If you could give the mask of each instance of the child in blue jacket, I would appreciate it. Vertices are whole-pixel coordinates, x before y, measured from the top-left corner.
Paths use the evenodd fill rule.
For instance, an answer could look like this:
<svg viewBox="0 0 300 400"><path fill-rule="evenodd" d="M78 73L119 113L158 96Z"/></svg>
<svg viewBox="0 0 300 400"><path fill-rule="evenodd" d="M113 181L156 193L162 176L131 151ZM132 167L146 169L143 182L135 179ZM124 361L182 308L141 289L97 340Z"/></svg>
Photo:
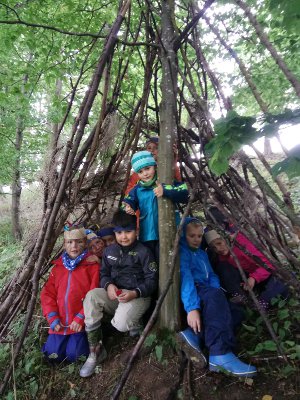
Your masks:
<svg viewBox="0 0 300 400"><path fill-rule="evenodd" d="M253 376L256 372L255 367L246 364L240 361L232 352L235 343L235 339L232 327L232 322L230 310L225 296L220 287L219 279L214 273L209 262L207 255L200 247L203 234L203 227L198 219L188 217L185 221L183 228L183 235L180 242L180 263L181 285L181 297L187 316L187 322L190 327L179 333L179 337L182 342L189 345L192 352L199 359L203 361L204 357L201 351L200 344L202 339L209 351L209 370L214 371L225 370L236 376Z"/></svg>
<svg viewBox="0 0 300 400"><path fill-rule="evenodd" d="M139 240L153 252L157 261L159 252L158 245L159 236L158 227L158 205L157 198L162 197L166 197L170 199L175 203L187 203L188 199L188 191L185 183L175 181L173 185L157 184L156 162L151 153L147 151L141 151L134 154L132 158L132 168L138 175L140 179L137 184L124 199L125 204L125 211L129 214L134 215L137 210L140 210L140 223Z"/></svg>

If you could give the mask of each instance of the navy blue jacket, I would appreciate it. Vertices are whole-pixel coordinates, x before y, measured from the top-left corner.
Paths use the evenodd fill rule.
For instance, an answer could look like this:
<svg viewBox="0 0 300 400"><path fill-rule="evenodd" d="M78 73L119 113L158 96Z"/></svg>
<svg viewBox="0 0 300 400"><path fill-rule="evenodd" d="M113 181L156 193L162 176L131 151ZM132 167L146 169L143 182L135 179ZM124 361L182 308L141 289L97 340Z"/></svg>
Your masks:
<svg viewBox="0 0 300 400"><path fill-rule="evenodd" d="M108 246L104 251L102 259L101 272L101 287L106 289L109 284L115 284L119 289L138 290L140 297L149 297L156 290L158 282L158 268L151 251L138 241L136 241L131 246L125 247L115 244Z"/></svg>
<svg viewBox="0 0 300 400"><path fill-rule="evenodd" d="M219 280L217 276L213 271L206 253L202 249L193 250L189 247L186 238L186 227L189 222L198 220L194 218L188 217L185 221L183 227L183 234L180 240L180 264L181 286L181 299L184 305L185 310L187 313L193 310L202 308L200 306L201 300L197 291L196 284L201 286L219 288L220 286Z"/></svg>
<svg viewBox="0 0 300 400"><path fill-rule="evenodd" d="M159 240L158 225L158 205L157 198L152 190L157 186L154 185L150 187L143 187L139 182L123 200L126 203L134 210L140 210L140 229L139 238L141 242L144 242L154 240ZM185 183L174 181L173 185L162 184L163 188L163 196L168 198L175 203L187 203L188 199L188 191Z"/></svg>

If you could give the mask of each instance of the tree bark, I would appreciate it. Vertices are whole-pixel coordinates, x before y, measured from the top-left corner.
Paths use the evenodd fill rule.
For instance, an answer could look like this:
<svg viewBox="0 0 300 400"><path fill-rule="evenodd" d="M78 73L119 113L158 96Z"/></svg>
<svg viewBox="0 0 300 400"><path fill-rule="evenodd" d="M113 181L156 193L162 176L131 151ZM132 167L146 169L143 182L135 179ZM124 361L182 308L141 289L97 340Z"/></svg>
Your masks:
<svg viewBox="0 0 300 400"><path fill-rule="evenodd" d="M177 79L177 59L175 51L173 49L173 42L175 39L175 30L172 21L174 14L174 1L163 0L161 3L162 8L161 25L161 33L162 47L160 56L162 68L162 81L161 86L162 98L160 106L160 135L159 148L158 171L158 178L160 183L172 184L174 179L174 166L173 145L177 136L176 105ZM159 214L160 261L159 272L159 288L161 293L169 274L168 268L170 255L172 251L176 231L174 205L169 199L163 197L158 200ZM162 306L159 321L160 327L166 327L172 330L179 329L179 266L177 261L177 266L174 273L173 282Z"/></svg>
<svg viewBox="0 0 300 400"><path fill-rule="evenodd" d="M22 235L20 221L20 204L22 188L21 183L21 174L20 170L21 164L21 156L20 152L23 140L23 121L22 117L19 117L17 122L16 135L15 145L16 155L12 180L12 204L11 208L12 222L12 232L15 240L19 241L22 239Z"/></svg>
<svg viewBox="0 0 300 400"><path fill-rule="evenodd" d="M19 114L17 118L16 135L15 145L16 155L12 180L12 205L11 209L12 221L12 231L14 238L19 242L22 238L22 233L20 221L20 205L22 189L21 182L21 150L23 139L24 125L23 110L20 110ZM29 75L25 74L23 79L22 90L22 95L25 96L25 85L28 80L28 76Z"/></svg>

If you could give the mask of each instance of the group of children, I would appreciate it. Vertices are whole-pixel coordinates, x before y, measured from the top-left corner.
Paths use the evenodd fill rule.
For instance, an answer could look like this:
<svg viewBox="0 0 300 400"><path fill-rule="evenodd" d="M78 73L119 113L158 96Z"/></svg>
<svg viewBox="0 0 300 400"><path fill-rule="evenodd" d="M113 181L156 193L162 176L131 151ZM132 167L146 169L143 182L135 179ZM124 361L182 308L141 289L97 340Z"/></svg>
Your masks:
<svg viewBox="0 0 300 400"><path fill-rule="evenodd" d="M188 191L186 185L181 182L179 171L174 167L174 175L178 179L171 185L158 183L156 165L158 138L152 138L147 144L148 151L140 151L132 156L132 167L137 179L135 183L124 198L124 207L114 214L111 226L95 232L76 226L67 226L64 232L64 251L60 258L54 261L54 266L46 283L41 292L42 311L50 326L47 342L43 347L43 352L49 359L73 361L83 355L88 357L80 371L80 376L87 377L93 374L97 365L105 359L106 353L102 340L103 317L107 315L111 317L111 325L121 332L128 332L132 336L138 336L143 327L142 318L150 305L152 296L157 293L159 256L158 211L157 198L164 196L172 200L175 204L188 202ZM257 372L253 366L243 363L233 353L235 339L230 307L217 275L213 271L206 252L201 249L203 227L197 218L186 218L180 246L181 297L187 316L188 328L178 334L179 340L187 345L192 353L203 360L202 346L206 346L209 352L209 369L215 371L225 370L237 376L252 376ZM271 294L286 294L283 289L279 291L270 273L261 267L253 266L251 256L241 265L249 274L248 280L250 288L264 280L273 280L266 289L268 296L262 295L262 300L269 302ZM218 270L222 268L221 264L227 263L227 273L230 265L235 273L236 267L219 242L223 239L213 230L206 234L207 242L219 256ZM238 282L230 296L234 299L243 301L246 293ZM221 283L225 290L230 291L225 285L228 280L221 274ZM139 229L138 231L136 214L139 210Z"/></svg>

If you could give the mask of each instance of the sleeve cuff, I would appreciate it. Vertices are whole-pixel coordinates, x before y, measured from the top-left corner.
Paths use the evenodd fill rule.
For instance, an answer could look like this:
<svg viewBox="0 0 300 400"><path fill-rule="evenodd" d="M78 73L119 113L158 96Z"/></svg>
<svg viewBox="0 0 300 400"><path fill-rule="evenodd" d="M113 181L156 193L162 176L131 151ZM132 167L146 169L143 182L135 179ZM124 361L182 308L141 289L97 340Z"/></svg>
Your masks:
<svg viewBox="0 0 300 400"><path fill-rule="evenodd" d="M112 284L114 283L110 281L106 283L105 283L104 288L106 291L108 287L111 283Z"/></svg>
<svg viewBox="0 0 300 400"><path fill-rule="evenodd" d="M52 321L51 325L50 323L50 327L53 331L55 327L55 326L60 323L60 320L58 319L54 319L56 320Z"/></svg>
<svg viewBox="0 0 300 400"><path fill-rule="evenodd" d="M78 315L82 315L81 314L77 314L74 318L73 321L74 321L80 325L83 326L84 324L84 315L83 318Z"/></svg>

